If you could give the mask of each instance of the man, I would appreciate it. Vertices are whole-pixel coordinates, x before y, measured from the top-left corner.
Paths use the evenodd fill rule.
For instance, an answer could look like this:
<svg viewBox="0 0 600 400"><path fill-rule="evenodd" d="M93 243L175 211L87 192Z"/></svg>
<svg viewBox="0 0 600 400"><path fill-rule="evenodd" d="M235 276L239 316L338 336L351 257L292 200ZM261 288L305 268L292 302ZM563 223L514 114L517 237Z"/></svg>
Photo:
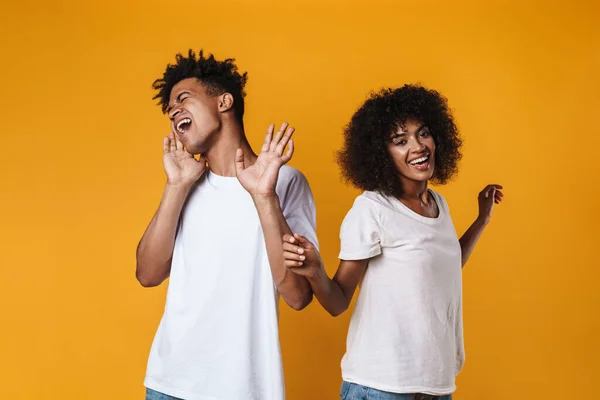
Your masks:
<svg viewBox="0 0 600 400"><path fill-rule="evenodd" d="M246 74L239 73L233 59L218 61L212 55L196 54L190 50L187 56L177 55L175 64L168 65L162 78L155 81L156 97L172 122L172 134L164 139L164 165L167 181L159 207L137 248L137 278L144 287L157 286L170 276L165 310L150 353L146 377L147 399L234 400L242 399L279 400L285 397L278 333L278 295L294 309L301 310L312 301L312 292L307 279L287 270L284 266L282 236L297 231L316 241L315 205L307 180L298 170L285 165L293 155L292 128L284 123L276 134L271 124L259 156L253 152L245 136L243 121Z"/></svg>

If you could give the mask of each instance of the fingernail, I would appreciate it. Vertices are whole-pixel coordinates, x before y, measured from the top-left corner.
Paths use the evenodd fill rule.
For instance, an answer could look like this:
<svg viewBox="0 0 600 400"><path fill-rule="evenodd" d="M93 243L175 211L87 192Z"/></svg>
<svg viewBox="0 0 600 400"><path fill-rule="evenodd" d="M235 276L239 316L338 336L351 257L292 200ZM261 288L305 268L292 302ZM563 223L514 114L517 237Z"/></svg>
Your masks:
<svg viewBox="0 0 600 400"><path fill-rule="evenodd" d="M298 253L302 254L304 251L302 248L299 248L298 251Z"/></svg>
<svg viewBox="0 0 600 400"><path fill-rule="evenodd" d="M304 254L303 256L302 254L299 258L301 259L299 260L304 260L305 258Z"/></svg>

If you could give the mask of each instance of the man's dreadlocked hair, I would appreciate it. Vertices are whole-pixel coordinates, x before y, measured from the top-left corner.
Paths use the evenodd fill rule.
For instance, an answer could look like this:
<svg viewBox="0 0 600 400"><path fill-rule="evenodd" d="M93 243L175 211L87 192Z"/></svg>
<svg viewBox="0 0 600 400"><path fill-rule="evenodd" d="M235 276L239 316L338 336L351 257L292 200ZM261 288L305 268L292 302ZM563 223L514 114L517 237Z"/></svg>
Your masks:
<svg viewBox="0 0 600 400"><path fill-rule="evenodd" d="M244 99L245 95L244 88L248 78L246 72L240 74L233 58L217 61L212 53L205 57L202 49L197 56L191 48L186 58L180 53L176 55L176 63L168 65L161 79L154 80L152 87L158 92L152 99L158 99L163 113L167 112L172 88L179 82L188 78L196 78L202 82L206 88L209 95L216 96L229 92L234 98L234 109L236 117L241 120L244 113Z"/></svg>

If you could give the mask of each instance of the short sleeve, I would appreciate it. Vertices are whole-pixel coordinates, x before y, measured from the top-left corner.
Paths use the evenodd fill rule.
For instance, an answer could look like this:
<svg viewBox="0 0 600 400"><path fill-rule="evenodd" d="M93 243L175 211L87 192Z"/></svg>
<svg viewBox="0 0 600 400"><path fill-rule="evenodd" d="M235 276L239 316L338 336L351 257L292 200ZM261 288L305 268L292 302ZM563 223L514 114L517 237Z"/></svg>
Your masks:
<svg viewBox="0 0 600 400"><path fill-rule="evenodd" d="M307 238L318 250L319 245L316 233L316 211L314 203L310 202L302 205L291 212L286 218L287 223L293 233L297 233Z"/></svg>
<svg viewBox="0 0 600 400"><path fill-rule="evenodd" d="M339 255L339 259L346 260L359 260L371 258L381 254L381 232L379 220L377 216L377 210L374 203L369 200L359 197L355 201L353 206L347 214L343 221L340 233L341 245L341 250Z"/></svg>
<svg viewBox="0 0 600 400"><path fill-rule="evenodd" d="M313 243L318 250L319 245L316 233L316 209L313 196L307 180L301 172L292 167L285 166L281 169L277 187L277 192L280 198L282 211L285 219L292 232L303 236Z"/></svg>

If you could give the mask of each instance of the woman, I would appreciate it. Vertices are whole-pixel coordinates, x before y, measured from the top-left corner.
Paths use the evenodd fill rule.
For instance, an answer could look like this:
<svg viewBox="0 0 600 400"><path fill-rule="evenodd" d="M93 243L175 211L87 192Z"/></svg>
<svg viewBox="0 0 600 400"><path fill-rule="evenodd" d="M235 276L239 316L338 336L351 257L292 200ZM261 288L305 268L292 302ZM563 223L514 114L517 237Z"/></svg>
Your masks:
<svg viewBox="0 0 600 400"><path fill-rule="evenodd" d="M337 316L346 310L359 283L361 288L349 328L346 353L343 357L341 399L430 399L449 400L455 388L455 378L463 365L462 282L461 270L490 219L494 205L502 200L501 185L487 185L479 195L479 216L461 238L457 238L445 198L428 188L430 182L445 185L456 173L460 154L461 140L446 100L438 92L415 85L406 85L397 89L386 89L372 95L354 115L345 131L345 144L339 155L339 162L345 179L364 192L355 201L342 223L340 263L333 280L328 277L318 251L307 239L299 235L285 236L284 255L286 265L291 271L308 278L318 300L331 315Z"/></svg>

